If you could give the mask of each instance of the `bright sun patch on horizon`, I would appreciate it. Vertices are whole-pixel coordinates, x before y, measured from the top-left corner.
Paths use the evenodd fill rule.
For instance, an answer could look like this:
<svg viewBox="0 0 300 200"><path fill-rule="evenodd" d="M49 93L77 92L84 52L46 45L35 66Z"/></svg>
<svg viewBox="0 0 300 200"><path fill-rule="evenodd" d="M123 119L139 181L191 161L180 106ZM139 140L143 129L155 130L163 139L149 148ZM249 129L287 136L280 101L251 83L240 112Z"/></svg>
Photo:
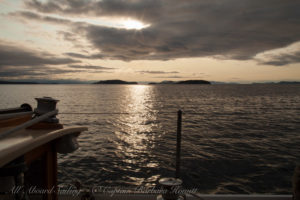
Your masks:
<svg viewBox="0 0 300 200"><path fill-rule="evenodd" d="M144 24L141 22L136 20L130 19L125 19L127 20L123 20L122 23L123 27L127 29L135 29L139 30L150 26L149 24Z"/></svg>

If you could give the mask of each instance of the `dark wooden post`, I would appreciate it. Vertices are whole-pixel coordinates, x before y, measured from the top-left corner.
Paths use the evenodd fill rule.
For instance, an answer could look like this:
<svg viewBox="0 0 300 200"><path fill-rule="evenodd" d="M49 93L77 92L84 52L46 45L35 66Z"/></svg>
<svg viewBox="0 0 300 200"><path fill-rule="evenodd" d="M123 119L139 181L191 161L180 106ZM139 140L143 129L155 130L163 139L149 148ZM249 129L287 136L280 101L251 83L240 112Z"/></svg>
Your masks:
<svg viewBox="0 0 300 200"><path fill-rule="evenodd" d="M50 147L46 153L46 158L45 163L46 161L45 177L46 181L45 179L46 188L52 192L48 194L44 198L48 200L56 200L58 199L57 192L57 154L54 141L52 142Z"/></svg>
<svg viewBox="0 0 300 200"><path fill-rule="evenodd" d="M180 178L180 166L181 154L180 156L181 152L181 130L182 116L182 112L180 109L177 114L178 114L177 123L177 138L176 159L176 171L175 178Z"/></svg>
<svg viewBox="0 0 300 200"><path fill-rule="evenodd" d="M45 200L58 200L57 191L57 154L55 146L55 141L43 145L36 148L25 154L25 161L29 168L27 172L29 175L25 178L25 182L27 182L29 188L35 186L39 189L45 189L52 193L45 193L41 198Z"/></svg>

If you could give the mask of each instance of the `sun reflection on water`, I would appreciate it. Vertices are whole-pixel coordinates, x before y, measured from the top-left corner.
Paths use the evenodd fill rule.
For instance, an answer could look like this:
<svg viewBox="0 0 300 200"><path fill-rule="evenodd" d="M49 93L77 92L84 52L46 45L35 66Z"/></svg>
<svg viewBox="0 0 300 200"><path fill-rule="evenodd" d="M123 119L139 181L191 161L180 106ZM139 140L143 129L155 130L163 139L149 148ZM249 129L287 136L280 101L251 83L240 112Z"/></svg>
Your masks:
<svg viewBox="0 0 300 200"><path fill-rule="evenodd" d="M136 85L132 86L127 86L125 89L126 94L125 97L128 105L124 108L124 112L131 114L127 115L120 115L119 131L116 131L115 134L118 139L117 147L118 151L116 152L117 156L123 160L123 162L129 165L133 164L137 164L141 167L149 168L153 168L158 166L156 162L151 153L155 146L155 142L156 134L153 128L157 126L157 113L153 111L153 102L155 98L153 94L153 87L145 85ZM131 169L127 169L132 171L135 169Z"/></svg>
<svg viewBox="0 0 300 200"><path fill-rule="evenodd" d="M130 86L126 88L127 95L126 96L127 106L124 111L131 114L120 116L124 126L120 127L121 131L116 134L133 149L141 151L147 149L147 146L151 140L152 136L152 129L154 125L156 118L156 114L152 110L152 103L153 99L152 88L151 86L143 85L137 85L133 86Z"/></svg>

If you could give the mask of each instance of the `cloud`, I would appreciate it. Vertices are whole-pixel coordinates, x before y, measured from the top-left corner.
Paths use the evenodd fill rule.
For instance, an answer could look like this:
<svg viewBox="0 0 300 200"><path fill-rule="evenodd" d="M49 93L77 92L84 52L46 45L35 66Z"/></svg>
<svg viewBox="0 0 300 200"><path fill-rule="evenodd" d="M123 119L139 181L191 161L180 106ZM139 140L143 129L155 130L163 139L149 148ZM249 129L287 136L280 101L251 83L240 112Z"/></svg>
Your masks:
<svg viewBox="0 0 300 200"><path fill-rule="evenodd" d="M145 74L176 74L180 72L174 71L169 72L161 71L137 71L138 73Z"/></svg>
<svg viewBox="0 0 300 200"><path fill-rule="evenodd" d="M282 66L294 63L299 63L300 61L300 52L298 52L292 55L288 54L282 54L279 56L275 57L271 60L262 62L260 62L260 64L269 65Z"/></svg>
<svg viewBox="0 0 300 200"><path fill-rule="evenodd" d="M286 47L269 51L258 54L255 58L258 62L259 63L265 65L282 66L295 63L300 63L300 42L296 42L298 43L294 43Z"/></svg>
<svg viewBox="0 0 300 200"><path fill-rule="evenodd" d="M75 63L79 63L80 61L64 57L58 57L54 55L50 54L46 52L41 52L33 50L23 47L5 43L0 41L0 69L4 66L31 66L52 65L58 65Z"/></svg>
<svg viewBox="0 0 300 200"><path fill-rule="evenodd" d="M94 69L99 70L97 69L104 70L112 70L116 68L111 68L99 66L91 65L69 65L70 68L83 69Z"/></svg>
<svg viewBox="0 0 300 200"><path fill-rule="evenodd" d="M63 55L65 55L77 58L90 59L101 59L107 57L103 55L99 53L100 54L92 54L86 55L78 53L70 52L68 52Z"/></svg>
<svg viewBox="0 0 300 200"><path fill-rule="evenodd" d="M162 7L162 2L159 0L132 0L128 1L120 0L104 0L100 1L86 0L54 0L43 2L36 0L26 0L25 5L29 8L44 13L54 13L66 15L77 15L108 16L117 16L121 17L126 16L130 16L136 18L142 18L148 19L159 15Z"/></svg>
<svg viewBox="0 0 300 200"><path fill-rule="evenodd" d="M180 76L160 76L158 77L152 77L155 78L160 78L173 79L187 78L196 78L194 77Z"/></svg>
<svg viewBox="0 0 300 200"><path fill-rule="evenodd" d="M5 70L1 69L0 72L0 77L3 78L10 78L24 76L36 77L37 76L44 76L45 74L45 73L37 71L35 71L35 70L31 68L30 70L26 69L21 69L23 70L17 69L12 69L6 68Z"/></svg>
<svg viewBox="0 0 300 200"><path fill-rule="evenodd" d="M114 17L124 18L129 17L151 25L139 31L84 24L77 24L73 30L86 38L101 54L101 58L114 59L127 61L136 60L167 60L179 58L202 57L215 57L225 59L247 60L252 59L259 53L286 46L300 40L300 1L290 0L253 0L249 1L233 0L212 0L208 1L198 0L181 1L177 0L166 0L162 1L154 0L107 0L97 1L87 0L83 1L59 0L45 1L30 0L26 1L27 7L42 13L54 13L64 15Z"/></svg>
<svg viewBox="0 0 300 200"><path fill-rule="evenodd" d="M64 57L58 57L52 54L45 52L41 52L27 48L23 47L20 45L12 44L4 41L0 41L0 77L15 77L22 76L39 77L52 75L57 74L74 73L78 72L82 72L84 70L69 70L56 68L51 66L56 66L63 65L67 64L80 63L80 61Z"/></svg>
<svg viewBox="0 0 300 200"><path fill-rule="evenodd" d="M81 1L77 0L73 1L69 0L54 0L43 3L39 1L35 0L31 0L29 1L25 1L25 5L27 5L27 7L34 8L38 11L40 12L49 13L54 13L52 12L59 13L73 13L77 11L77 12L81 13L90 10L90 6L92 2L93 1Z"/></svg>
<svg viewBox="0 0 300 200"><path fill-rule="evenodd" d="M85 70L71 70L65 69L53 68L44 66L42 67L21 67L23 68L15 67L4 67L0 68L0 77L3 78L13 78L20 77L35 78L50 77L53 75L65 74L70 73L76 73L85 72Z"/></svg>
<svg viewBox="0 0 300 200"><path fill-rule="evenodd" d="M26 19L38 21L47 22L57 24L70 25L74 23L74 22L67 19L60 18L48 16L43 16L39 14L33 12L27 11L16 11L18 12L13 12L9 14L10 16L17 17L21 19Z"/></svg>

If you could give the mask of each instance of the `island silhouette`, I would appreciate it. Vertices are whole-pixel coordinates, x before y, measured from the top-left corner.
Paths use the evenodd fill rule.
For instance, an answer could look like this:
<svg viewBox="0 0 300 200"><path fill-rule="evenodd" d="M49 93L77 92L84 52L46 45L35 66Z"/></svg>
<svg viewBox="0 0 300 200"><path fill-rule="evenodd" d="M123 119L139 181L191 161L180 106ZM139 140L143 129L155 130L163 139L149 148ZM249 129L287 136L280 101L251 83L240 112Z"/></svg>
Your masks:
<svg viewBox="0 0 300 200"><path fill-rule="evenodd" d="M152 82L148 83L151 84L212 84L208 81L204 80L187 80L183 81L176 81L178 82L172 81L163 81L158 83Z"/></svg>
<svg viewBox="0 0 300 200"><path fill-rule="evenodd" d="M93 84L139 84L136 82L129 82L121 80L103 80L99 81Z"/></svg>

